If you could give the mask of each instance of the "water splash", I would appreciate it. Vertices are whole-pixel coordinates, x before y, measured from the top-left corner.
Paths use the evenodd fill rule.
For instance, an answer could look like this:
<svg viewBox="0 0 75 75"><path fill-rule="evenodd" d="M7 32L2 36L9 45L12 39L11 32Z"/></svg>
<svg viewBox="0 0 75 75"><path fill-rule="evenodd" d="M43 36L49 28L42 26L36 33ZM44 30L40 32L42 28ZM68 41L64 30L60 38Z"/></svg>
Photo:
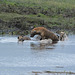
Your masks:
<svg viewBox="0 0 75 75"><path fill-rule="evenodd" d="M8 43L13 42L17 42L17 37L9 37L5 36L7 37L0 37L0 43Z"/></svg>
<svg viewBox="0 0 75 75"><path fill-rule="evenodd" d="M17 36L2 36L4 37L0 37L0 43L17 43L18 41ZM35 39L33 38L30 39L32 40L25 40L24 43L26 42L27 43L31 42L36 43L37 43Z"/></svg>

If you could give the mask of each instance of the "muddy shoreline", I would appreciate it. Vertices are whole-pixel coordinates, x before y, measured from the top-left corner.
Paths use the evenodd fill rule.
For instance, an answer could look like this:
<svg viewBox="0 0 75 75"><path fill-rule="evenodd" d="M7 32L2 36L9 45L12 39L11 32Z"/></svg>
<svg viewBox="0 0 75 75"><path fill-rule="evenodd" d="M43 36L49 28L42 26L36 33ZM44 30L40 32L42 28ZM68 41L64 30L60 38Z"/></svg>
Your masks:
<svg viewBox="0 0 75 75"><path fill-rule="evenodd" d="M65 72L60 72L50 71L46 71L42 72L38 71L32 71L32 74L38 75L41 74L51 74L56 75L60 74L61 75L61 74L65 75L63 74L68 75L70 74L71 75L71 74L74 75L75 75L75 73L73 72L67 72L63 71Z"/></svg>
<svg viewBox="0 0 75 75"><path fill-rule="evenodd" d="M40 72L36 71L32 71L32 74L35 75L41 75L39 74L44 75L60 75L58 74L63 75L75 75L75 73L73 72L64 72L66 71L62 72L49 71Z"/></svg>

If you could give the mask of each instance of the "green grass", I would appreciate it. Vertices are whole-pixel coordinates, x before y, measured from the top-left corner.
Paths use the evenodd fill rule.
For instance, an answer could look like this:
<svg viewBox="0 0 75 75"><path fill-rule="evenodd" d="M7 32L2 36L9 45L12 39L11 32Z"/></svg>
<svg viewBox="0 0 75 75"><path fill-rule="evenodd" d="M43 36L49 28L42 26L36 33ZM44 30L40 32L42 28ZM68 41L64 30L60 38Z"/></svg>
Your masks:
<svg viewBox="0 0 75 75"><path fill-rule="evenodd" d="M36 15L31 15L33 14L27 15L23 14L23 15L15 13L9 13L1 12L0 15L0 19L2 19L4 21L8 21L18 17L26 17L30 18L41 19L46 20L44 19L48 20L49 18L49 17L40 13ZM38 17L39 14L41 17Z"/></svg>
<svg viewBox="0 0 75 75"><path fill-rule="evenodd" d="M28 6L32 6L30 7L35 6L39 6L44 8L48 8L49 7L54 6L62 8L75 8L75 0L4 0L5 3L12 4L12 5L16 3L20 5Z"/></svg>
<svg viewBox="0 0 75 75"><path fill-rule="evenodd" d="M25 18L23 17L27 18L23 21L26 22L34 22L38 25L43 25L39 23L43 21L44 21L44 25L49 26L47 27L52 27L56 26L62 28L66 28L71 27L71 28L75 27L75 21L73 17L71 18L63 18L62 16L58 17L58 16L53 17L49 17L45 15L38 13L40 14L34 15L30 14L30 15L23 14L23 15L15 13L7 13L4 12L0 13L0 19L6 22L10 22L12 19L19 18L23 18L21 17ZM35 24L32 25L37 26ZM40 15L40 17L37 16Z"/></svg>
<svg viewBox="0 0 75 75"><path fill-rule="evenodd" d="M57 27L61 29L71 29L69 28L74 29L75 27L75 0L0 0L0 19L4 21L5 22L10 22L9 24L11 23L11 25L16 26L14 25L16 21L17 28L19 26L20 29L21 27L23 28L27 28L25 27L30 28L27 26L35 26L33 27L40 26L44 26L50 28L48 27L52 28L56 28ZM19 21L19 25L18 24L17 26L17 21ZM12 20L14 22L11 22Z"/></svg>
<svg viewBox="0 0 75 75"><path fill-rule="evenodd" d="M24 16L16 13L7 13L3 12L1 13L0 14L0 18L4 21L8 21L12 19L13 18L18 17L22 17Z"/></svg>

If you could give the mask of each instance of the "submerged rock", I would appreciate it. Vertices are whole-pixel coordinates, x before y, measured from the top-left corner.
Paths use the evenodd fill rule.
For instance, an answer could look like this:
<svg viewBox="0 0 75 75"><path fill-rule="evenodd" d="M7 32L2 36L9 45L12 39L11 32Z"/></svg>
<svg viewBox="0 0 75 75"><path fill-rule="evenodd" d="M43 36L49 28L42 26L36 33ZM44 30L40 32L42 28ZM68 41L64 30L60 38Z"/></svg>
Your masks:
<svg viewBox="0 0 75 75"><path fill-rule="evenodd" d="M42 44L51 44L52 42L52 40L50 39L46 39L38 41Z"/></svg>

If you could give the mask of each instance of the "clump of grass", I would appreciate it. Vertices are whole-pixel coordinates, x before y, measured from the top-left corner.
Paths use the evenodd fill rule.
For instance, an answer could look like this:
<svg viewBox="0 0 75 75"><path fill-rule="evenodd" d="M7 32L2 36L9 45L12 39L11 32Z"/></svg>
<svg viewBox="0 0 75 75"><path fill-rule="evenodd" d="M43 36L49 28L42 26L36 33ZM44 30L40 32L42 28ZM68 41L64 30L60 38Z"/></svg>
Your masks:
<svg viewBox="0 0 75 75"><path fill-rule="evenodd" d="M7 22L8 21L16 17L22 17L24 16L16 13L11 13L1 12L0 14L0 18L5 21Z"/></svg>

